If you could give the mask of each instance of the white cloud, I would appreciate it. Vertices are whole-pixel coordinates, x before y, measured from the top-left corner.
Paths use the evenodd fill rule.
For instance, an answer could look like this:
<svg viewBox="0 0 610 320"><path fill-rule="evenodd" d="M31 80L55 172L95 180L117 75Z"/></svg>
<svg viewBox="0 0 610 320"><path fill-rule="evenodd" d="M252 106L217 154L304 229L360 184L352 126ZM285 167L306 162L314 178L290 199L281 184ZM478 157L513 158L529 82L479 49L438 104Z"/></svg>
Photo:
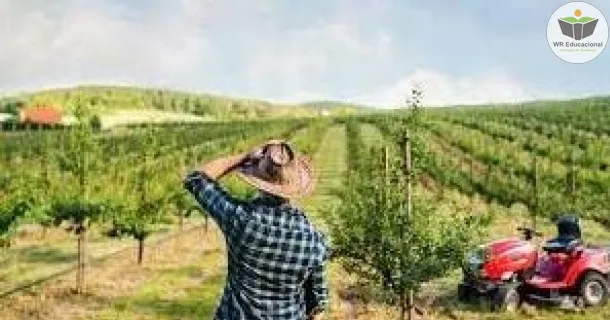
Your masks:
<svg viewBox="0 0 610 320"><path fill-rule="evenodd" d="M395 105L401 102L414 82L424 82L427 103L436 105L516 101L535 98L560 97L539 91L522 82L522 77L545 88L584 90L584 83L574 89L566 80L569 74L570 66L549 67L546 73L524 72L522 68L509 69L521 78L514 78L501 71L485 73L487 66L500 63L506 68L522 65L508 58L500 62L490 59L475 61L465 55L473 74L454 75L455 69L434 69L437 62L445 58L443 51L432 52L428 45L413 46L418 35L450 27L436 24L433 29L420 28L422 22L447 13L439 12L435 6L409 8L409 15L416 20L393 16L395 9L407 10L403 2L383 0L363 0L355 7L353 1L341 0L328 6L322 1L302 10L287 6L276 0L169 0L147 1L85 0L0 0L0 92L85 83L97 83L171 86L178 89L208 91L239 96L250 95L260 98L287 101L349 98L347 93L362 92L370 94L353 98L355 102L380 105ZM421 69L390 82L398 68L416 67L419 62L433 69ZM373 79L383 79L378 87L370 87ZM466 15L458 21L474 21ZM602 92L602 85L594 85L594 89ZM489 29L490 35L499 30Z"/></svg>
<svg viewBox="0 0 610 320"><path fill-rule="evenodd" d="M295 42L288 44L283 44L283 47L277 46L265 46L259 49L252 60L248 68L248 76L253 87L256 88L261 84L272 82L278 83L285 88L297 88L302 85L305 80L313 75L318 73L325 69L327 61L325 53L314 48L303 46L299 42Z"/></svg>
<svg viewBox="0 0 610 320"><path fill-rule="evenodd" d="M305 96L317 97L326 96L321 93L311 93L309 90L311 82L325 75L329 77L328 71L348 58L354 61L369 61L373 59L383 59L392 53L392 37L383 30L379 30L372 39L366 39L358 32L355 22L344 18L338 18L326 23L292 31L282 36L274 35L267 39L261 39L261 45L255 52L247 69L247 73L251 89L255 91L259 88L266 87L265 83L276 83L283 96L282 100L296 101Z"/></svg>
<svg viewBox="0 0 610 320"><path fill-rule="evenodd" d="M5 26L0 31L2 42L0 50L0 88L7 90L15 87L34 86L85 81L122 80L144 83L161 84L167 80L187 74L204 63L208 46L207 40L198 33L197 26L205 22L205 17L189 18L184 10L175 15L166 16L151 14L147 19L137 20L126 19L122 14L120 7L109 7L97 2L69 1L39 2L34 6L32 2L0 1L0 20L5 21Z"/></svg>
<svg viewBox="0 0 610 320"><path fill-rule="evenodd" d="M355 101L363 103L388 107L400 106L409 95L411 88L417 85L421 85L424 93L424 103L429 106L434 106L464 104L480 104L502 102L516 102L541 98L557 98L557 95L550 95L527 86L501 72L480 75L469 77L461 77L451 76L435 70L420 69L392 84L375 89L371 95L356 98Z"/></svg>

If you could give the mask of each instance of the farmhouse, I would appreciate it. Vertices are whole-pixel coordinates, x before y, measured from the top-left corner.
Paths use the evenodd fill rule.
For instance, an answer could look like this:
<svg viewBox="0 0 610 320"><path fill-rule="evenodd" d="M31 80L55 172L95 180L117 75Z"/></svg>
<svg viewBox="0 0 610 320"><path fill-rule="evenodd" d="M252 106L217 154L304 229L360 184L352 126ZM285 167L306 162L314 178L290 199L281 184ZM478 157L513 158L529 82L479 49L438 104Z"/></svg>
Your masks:
<svg viewBox="0 0 610 320"><path fill-rule="evenodd" d="M22 123L27 123L45 125L52 125L60 123L62 119L62 114L61 110L52 106L30 106L22 108L19 112L19 121Z"/></svg>

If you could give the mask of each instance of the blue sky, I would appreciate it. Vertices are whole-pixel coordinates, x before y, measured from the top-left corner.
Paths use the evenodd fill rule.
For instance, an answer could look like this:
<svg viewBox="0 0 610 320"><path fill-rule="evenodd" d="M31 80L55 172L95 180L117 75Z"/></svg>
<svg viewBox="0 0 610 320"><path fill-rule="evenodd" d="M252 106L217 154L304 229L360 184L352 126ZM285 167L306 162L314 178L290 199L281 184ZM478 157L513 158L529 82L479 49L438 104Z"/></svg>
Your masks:
<svg viewBox="0 0 610 320"><path fill-rule="evenodd" d="M548 0L542 1L520 0L505 1L445 0L416 1L396 0L160 0L156 1L140 0L0 0L0 92L88 83L149 85L291 102L314 99L337 99L377 105L397 104L415 81L423 83L430 104L474 103L542 98L557 98L610 93L610 77L603 74L610 70L610 50L605 51L596 59L586 64L570 64L556 57L547 45L546 28L550 15L567 1ZM593 4L610 18L610 1L589 0Z"/></svg>

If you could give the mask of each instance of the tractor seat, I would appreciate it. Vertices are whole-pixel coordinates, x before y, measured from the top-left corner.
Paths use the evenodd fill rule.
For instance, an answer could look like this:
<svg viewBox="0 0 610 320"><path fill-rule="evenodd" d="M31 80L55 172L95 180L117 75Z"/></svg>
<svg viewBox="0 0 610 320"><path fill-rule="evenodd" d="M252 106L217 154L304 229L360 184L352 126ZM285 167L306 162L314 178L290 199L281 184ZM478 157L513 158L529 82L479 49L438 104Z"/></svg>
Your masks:
<svg viewBox="0 0 610 320"><path fill-rule="evenodd" d="M582 240L580 239L563 238L557 237L557 238L547 241L543 248L546 252L551 253L568 253L574 250L574 249L582 244Z"/></svg>
<svg viewBox="0 0 610 320"><path fill-rule="evenodd" d="M548 241L543 248L546 251L550 253L568 253L570 252L583 243L581 237L581 232L578 218L575 216L564 216L559 218L557 223L558 237L555 238Z"/></svg>

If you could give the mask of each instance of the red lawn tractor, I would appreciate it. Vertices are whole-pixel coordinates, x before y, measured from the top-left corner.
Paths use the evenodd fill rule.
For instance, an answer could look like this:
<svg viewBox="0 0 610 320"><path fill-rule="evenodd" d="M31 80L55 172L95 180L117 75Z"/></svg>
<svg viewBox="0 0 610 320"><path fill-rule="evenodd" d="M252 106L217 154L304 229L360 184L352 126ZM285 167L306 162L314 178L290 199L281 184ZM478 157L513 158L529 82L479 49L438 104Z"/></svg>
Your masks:
<svg viewBox="0 0 610 320"><path fill-rule="evenodd" d="M610 247L586 246L582 243L579 221L576 216L563 216L558 219L557 224L558 236L546 242L543 248L543 252L539 253L532 241L533 237L541 235L531 228L518 228L524 237L500 240L479 247L468 255L463 267L463 280L458 287L458 298L462 301L468 301L476 297L490 299L493 310L502 311L515 311L524 300L556 304L564 307L573 306L595 306L604 305L607 301L610 290Z"/></svg>

